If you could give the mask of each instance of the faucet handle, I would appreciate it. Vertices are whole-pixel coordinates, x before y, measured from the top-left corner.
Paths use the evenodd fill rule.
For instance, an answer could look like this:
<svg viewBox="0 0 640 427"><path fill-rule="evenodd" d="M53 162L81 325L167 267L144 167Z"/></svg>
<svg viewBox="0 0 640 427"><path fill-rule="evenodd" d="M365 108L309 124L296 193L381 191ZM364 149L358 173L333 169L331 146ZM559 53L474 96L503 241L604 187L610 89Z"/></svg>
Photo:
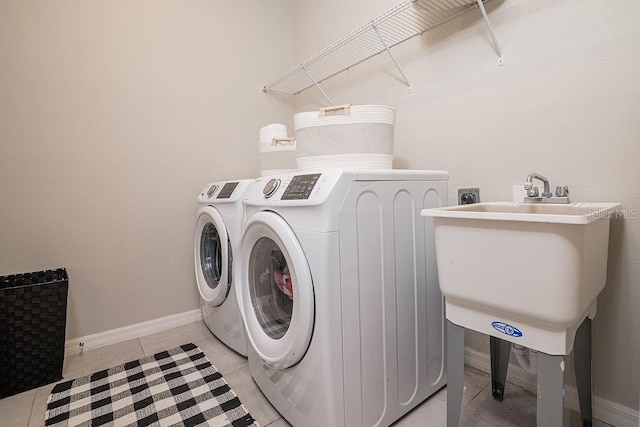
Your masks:
<svg viewBox="0 0 640 427"><path fill-rule="evenodd" d="M558 197L568 197L569 191L567 186L557 186L555 191L555 195Z"/></svg>
<svg viewBox="0 0 640 427"><path fill-rule="evenodd" d="M527 196L530 197L539 197L539 190L537 186L529 185L530 188L527 188L527 185L525 185L525 189L527 189Z"/></svg>

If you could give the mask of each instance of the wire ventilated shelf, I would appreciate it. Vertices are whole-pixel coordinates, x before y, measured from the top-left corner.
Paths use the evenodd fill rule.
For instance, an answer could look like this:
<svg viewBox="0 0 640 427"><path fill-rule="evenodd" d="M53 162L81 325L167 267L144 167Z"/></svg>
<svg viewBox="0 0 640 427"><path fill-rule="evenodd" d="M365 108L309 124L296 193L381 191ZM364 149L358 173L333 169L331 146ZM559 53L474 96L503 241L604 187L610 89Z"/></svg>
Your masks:
<svg viewBox="0 0 640 427"><path fill-rule="evenodd" d="M386 51L391 55L389 49L472 9L480 7L487 24L489 24L483 5L487 0L406 0L297 65L263 87L263 91L276 90L295 95L315 85L322 90L318 84L368 59ZM488 27L500 57L500 51L490 26ZM391 57L409 86L409 82L393 57Z"/></svg>

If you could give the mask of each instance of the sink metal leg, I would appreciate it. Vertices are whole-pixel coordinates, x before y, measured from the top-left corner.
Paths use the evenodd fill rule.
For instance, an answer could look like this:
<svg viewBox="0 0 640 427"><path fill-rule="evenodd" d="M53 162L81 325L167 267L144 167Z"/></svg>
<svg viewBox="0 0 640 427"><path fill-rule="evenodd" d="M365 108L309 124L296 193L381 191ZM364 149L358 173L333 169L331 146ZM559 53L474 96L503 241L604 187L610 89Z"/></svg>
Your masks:
<svg viewBox="0 0 640 427"><path fill-rule="evenodd" d="M565 373L566 369L565 362L565 356L561 355L550 355L540 352L537 355L537 427L569 427L569 413L564 404L564 393Z"/></svg>
<svg viewBox="0 0 640 427"><path fill-rule="evenodd" d="M511 348L511 344L510 342L491 336L490 341L491 371L492 395L495 400L502 401L504 396L504 389L505 385Z"/></svg>
<svg viewBox="0 0 640 427"><path fill-rule="evenodd" d="M454 324L447 320L447 419L447 427L457 427L459 424L462 402L464 383L464 328Z"/></svg>
<svg viewBox="0 0 640 427"><path fill-rule="evenodd" d="M574 364L576 376L576 380L582 423L583 427L592 427L592 338L591 319L586 318L577 331L574 346Z"/></svg>

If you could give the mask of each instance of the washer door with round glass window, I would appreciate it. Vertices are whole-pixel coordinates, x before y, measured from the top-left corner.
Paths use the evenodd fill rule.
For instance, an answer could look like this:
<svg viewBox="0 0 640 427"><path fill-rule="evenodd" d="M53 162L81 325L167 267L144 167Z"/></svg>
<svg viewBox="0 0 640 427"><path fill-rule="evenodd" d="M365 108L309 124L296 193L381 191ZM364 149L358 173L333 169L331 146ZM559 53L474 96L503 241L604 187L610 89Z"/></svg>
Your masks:
<svg viewBox="0 0 640 427"><path fill-rule="evenodd" d="M314 300L312 280L309 266L301 246L292 230L280 216L272 212L257 212L247 222L239 248L239 260L234 267L234 273L238 279L237 297L240 310L246 326L248 336L252 346L260 358L273 368L284 369L296 364L304 355L309 345L312 335L314 319Z"/></svg>
<svg viewBox="0 0 640 427"><path fill-rule="evenodd" d="M196 277L199 292L203 300L211 306L218 306L224 302L230 289L232 256L230 243L228 237L227 230L219 213L214 207L204 206L198 214L194 244Z"/></svg>

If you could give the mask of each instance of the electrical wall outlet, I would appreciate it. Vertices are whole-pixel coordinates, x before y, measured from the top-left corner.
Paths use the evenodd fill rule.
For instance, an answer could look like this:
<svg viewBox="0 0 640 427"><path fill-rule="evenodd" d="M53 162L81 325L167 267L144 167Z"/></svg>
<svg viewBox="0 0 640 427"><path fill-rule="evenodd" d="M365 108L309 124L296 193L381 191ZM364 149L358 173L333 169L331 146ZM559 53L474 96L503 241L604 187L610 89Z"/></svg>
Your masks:
<svg viewBox="0 0 640 427"><path fill-rule="evenodd" d="M480 199L479 188L466 188L462 189L458 189L458 205L464 205L468 204L479 203Z"/></svg>

